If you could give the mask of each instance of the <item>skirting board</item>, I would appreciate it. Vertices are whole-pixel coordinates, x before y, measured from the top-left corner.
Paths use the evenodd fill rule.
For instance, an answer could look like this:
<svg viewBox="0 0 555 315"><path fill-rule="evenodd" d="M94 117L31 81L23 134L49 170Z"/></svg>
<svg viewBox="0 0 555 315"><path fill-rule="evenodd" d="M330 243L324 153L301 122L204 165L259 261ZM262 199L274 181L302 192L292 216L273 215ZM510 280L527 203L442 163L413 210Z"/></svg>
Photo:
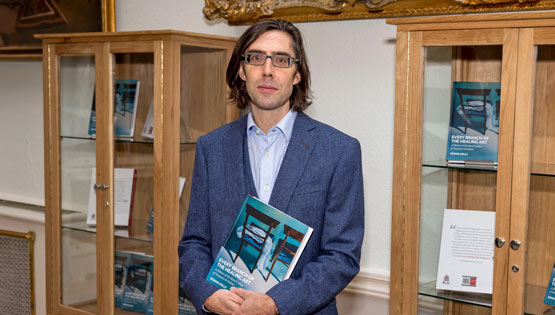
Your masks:
<svg viewBox="0 0 555 315"><path fill-rule="evenodd" d="M389 299L389 287L390 279L389 272L382 271L375 272L361 271L351 282L344 290L345 291L350 293L376 297L376 298Z"/></svg>
<svg viewBox="0 0 555 315"><path fill-rule="evenodd" d="M380 270L378 271L361 271L344 290L344 292L387 300L389 300L390 294L390 277L389 272ZM419 311L425 312L434 313L443 309L443 300L424 297L419 297Z"/></svg>

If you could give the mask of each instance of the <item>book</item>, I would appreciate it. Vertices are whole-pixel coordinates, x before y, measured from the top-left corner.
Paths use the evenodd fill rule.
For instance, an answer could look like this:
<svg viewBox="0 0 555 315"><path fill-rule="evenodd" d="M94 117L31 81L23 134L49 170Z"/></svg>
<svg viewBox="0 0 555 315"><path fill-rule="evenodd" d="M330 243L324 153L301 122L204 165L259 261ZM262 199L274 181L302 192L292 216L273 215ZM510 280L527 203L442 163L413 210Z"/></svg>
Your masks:
<svg viewBox="0 0 555 315"><path fill-rule="evenodd" d="M129 226L131 222L134 194L136 184L137 170L132 168L114 168L114 224L117 226ZM96 225L96 191L94 188L96 181L96 168L92 168L91 180L89 198L87 219L86 223L90 225Z"/></svg>
<svg viewBox="0 0 555 315"><path fill-rule="evenodd" d="M303 250L309 239L313 229L296 219L252 196L247 196L240 210L224 244L221 248L206 278L211 283L224 289L228 289L234 286L264 293L280 282L289 278Z"/></svg>
<svg viewBox="0 0 555 315"><path fill-rule="evenodd" d="M140 83L138 80L128 80L116 79L114 82L114 132L117 137L133 137L136 117ZM95 136L96 132L96 117L95 92L94 92L88 131L88 135Z"/></svg>
<svg viewBox="0 0 555 315"><path fill-rule="evenodd" d="M154 208L152 208L146 228L149 232L153 233L154 227ZM183 177L179 177L179 200L181 197L182 193L185 182L186 179Z"/></svg>
<svg viewBox="0 0 555 315"><path fill-rule="evenodd" d="M153 109L154 105L153 103L154 99L153 99L150 105L143 129L142 134L143 137L153 139L154 137L154 124Z"/></svg>
<svg viewBox="0 0 555 315"><path fill-rule="evenodd" d="M114 262L115 266L114 270L115 270L114 280L115 288L114 287L115 305L116 307L120 307L122 305L124 288L126 283L128 267L129 259L132 253L124 251L116 250L114 254Z"/></svg>
<svg viewBox="0 0 555 315"><path fill-rule="evenodd" d="M550 305L555 306L555 264L554 264L549 283L546 292L544 299L544 303Z"/></svg>
<svg viewBox="0 0 555 315"><path fill-rule="evenodd" d="M95 96L96 92L93 92L93 96L91 112L89 122L88 134L92 136L94 136L96 133L96 115Z"/></svg>
<svg viewBox="0 0 555 315"><path fill-rule="evenodd" d="M114 81L114 131L116 136L125 137L133 137L134 133L134 128L137 111L137 105L139 94L140 81L136 80L118 80L120 79Z"/></svg>
<svg viewBox="0 0 555 315"><path fill-rule="evenodd" d="M153 291L153 256L136 253L132 253L129 258L128 263L128 267L126 283L124 288L123 297L121 305L121 309L144 313L147 313L148 303Z"/></svg>
<svg viewBox="0 0 555 315"><path fill-rule="evenodd" d="M437 271L436 289L492 294L494 253L495 212L491 211L445 209L444 213L441 237L439 260Z"/></svg>
<svg viewBox="0 0 555 315"><path fill-rule="evenodd" d="M454 82L453 86L447 149L446 159L448 163L462 166L471 164L497 166L497 152L499 128L500 93L500 82Z"/></svg>

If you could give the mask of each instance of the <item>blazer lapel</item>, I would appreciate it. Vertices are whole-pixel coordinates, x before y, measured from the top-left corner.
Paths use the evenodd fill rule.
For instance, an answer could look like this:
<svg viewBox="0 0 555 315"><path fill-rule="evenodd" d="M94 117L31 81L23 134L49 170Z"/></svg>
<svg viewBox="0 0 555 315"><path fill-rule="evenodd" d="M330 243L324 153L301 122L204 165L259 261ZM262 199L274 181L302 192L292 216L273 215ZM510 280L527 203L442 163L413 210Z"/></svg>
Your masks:
<svg viewBox="0 0 555 315"><path fill-rule="evenodd" d="M231 125L231 132L225 133L225 138L222 144L223 148L222 148L224 163L224 179L226 183L228 204L233 205L236 209L238 211L247 195L247 182L244 177L246 173L245 168L244 152L246 132L246 116L244 116ZM248 150L246 154L248 158ZM248 172L250 175L250 168ZM252 181L252 175L250 180Z"/></svg>
<svg viewBox="0 0 555 315"><path fill-rule="evenodd" d="M288 205L294 191L307 165L316 143L311 131L316 127L313 122L306 114L299 113L296 117L291 138L285 155L280 168L270 199L270 204L283 212L287 212Z"/></svg>

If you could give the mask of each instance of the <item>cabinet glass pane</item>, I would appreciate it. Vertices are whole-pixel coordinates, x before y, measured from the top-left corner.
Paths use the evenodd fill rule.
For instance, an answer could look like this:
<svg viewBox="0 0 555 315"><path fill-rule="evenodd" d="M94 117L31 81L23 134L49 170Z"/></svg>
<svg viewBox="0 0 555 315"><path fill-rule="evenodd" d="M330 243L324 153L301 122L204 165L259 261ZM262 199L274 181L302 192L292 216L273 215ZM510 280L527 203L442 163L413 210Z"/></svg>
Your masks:
<svg viewBox="0 0 555 315"><path fill-rule="evenodd" d="M116 251L114 256L115 268L114 282L116 314L146 313L148 309L152 312L153 277L153 230L149 222L153 208L154 186L153 145L152 134L143 131L145 123L149 124L149 111L153 103L154 91L154 53L119 53L113 55L114 66L113 83L114 99L113 103L114 123L114 175L115 247Z"/></svg>
<svg viewBox="0 0 555 315"><path fill-rule="evenodd" d="M61 185L62 215L61 246L62 304L86 310L88 305L96 302L96 234L73 229L68 227L74 224L86 226L86 222L91 184L91 178L92 168L96 165L95 150L95 141L89 140L88 130L94 91L95 69L95 60L93 56L61 56L59 64L60 125L61 165Z"/></svg>
<svg viewBox="0 0 555 315"><path fill-rule="evenodd" d="M185 45L181 45L180 50L180 135L181 142L180 149L180 177L184 184L179 203L179 230L181 234L184 229L188 211L195 154L195 143L199 137L225 124L227 91L225 81L225 74L227 66L227 50L215 49ZM179 308L180 312L189 310L194 313L194 307L185 297L184 293L180 288L179 293Z"/></svg>
<svg viewBox="0 0 555 315"><path fill-rule="evenodd" d="M424 51L424 68L422 170L422 183L420 231L419 278L419 312L435 314L491 314L492 295L461 291L460 284L456 290L435 289L437 277L450 283L463 283L464 277L458 274L438 275L438 271L443 222L445 209L452 209L486 211L495 211L497 168L490 160L496 160L497 154L490 155L483 145L484 140L491 144L496 152L499 124L499 110L502 46L466 46L462 47L426 47ZM447 153L449 141L457 143L460 160L479 160L464 154L472 148L483 151L482 155L489 155L485 164L472 165L457 163L447 163L448 157ZM451 149L455 148L455 144L451 144ZM493 267L493 261L490 256L490 262ZM491 243L493 247L493 232Z"/></svg>
<svg viewBox="0 0 555 315"><path fill-rule="evenodd" d="M555 45L541 45L536 48L536 59L535 84L533 94L534 99L532 151L532 156L528 214L528 225L526 241L526 261L524 310L527 314L543 314L550 309L555 308L543 303L548 283L555 260L555 234L553 228L555 221L555 212L553 208L555 201L555 134L553 127L553 119L555 119L555 83L551 78L555 70Z"/></svg>

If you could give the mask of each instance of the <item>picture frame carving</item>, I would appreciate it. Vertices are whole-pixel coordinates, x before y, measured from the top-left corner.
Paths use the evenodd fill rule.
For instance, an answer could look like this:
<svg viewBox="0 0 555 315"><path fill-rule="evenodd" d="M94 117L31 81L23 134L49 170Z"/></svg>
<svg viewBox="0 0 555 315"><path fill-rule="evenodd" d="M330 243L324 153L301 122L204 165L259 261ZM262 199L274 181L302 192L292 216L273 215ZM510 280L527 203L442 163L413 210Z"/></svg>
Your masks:
<svg viewBox="0 0 555 315"><path fill-rule="evenodd" d="M434 15L480 13L555 9L555 1L551 0L271 0L205 0L204 15L208 20L225 19L231 24L250 24L259 20L279 18L294 22L338 20L382 18Z"/></svg>
<svg viewBox="0 0 555 315"><path fill-rule="evenodd" d="M40 58L42 54L41 41L34 38L34 34L55 33L108 32L115 32L115 0L0 0L0 58L16 59L25 58Z"/></svg>

